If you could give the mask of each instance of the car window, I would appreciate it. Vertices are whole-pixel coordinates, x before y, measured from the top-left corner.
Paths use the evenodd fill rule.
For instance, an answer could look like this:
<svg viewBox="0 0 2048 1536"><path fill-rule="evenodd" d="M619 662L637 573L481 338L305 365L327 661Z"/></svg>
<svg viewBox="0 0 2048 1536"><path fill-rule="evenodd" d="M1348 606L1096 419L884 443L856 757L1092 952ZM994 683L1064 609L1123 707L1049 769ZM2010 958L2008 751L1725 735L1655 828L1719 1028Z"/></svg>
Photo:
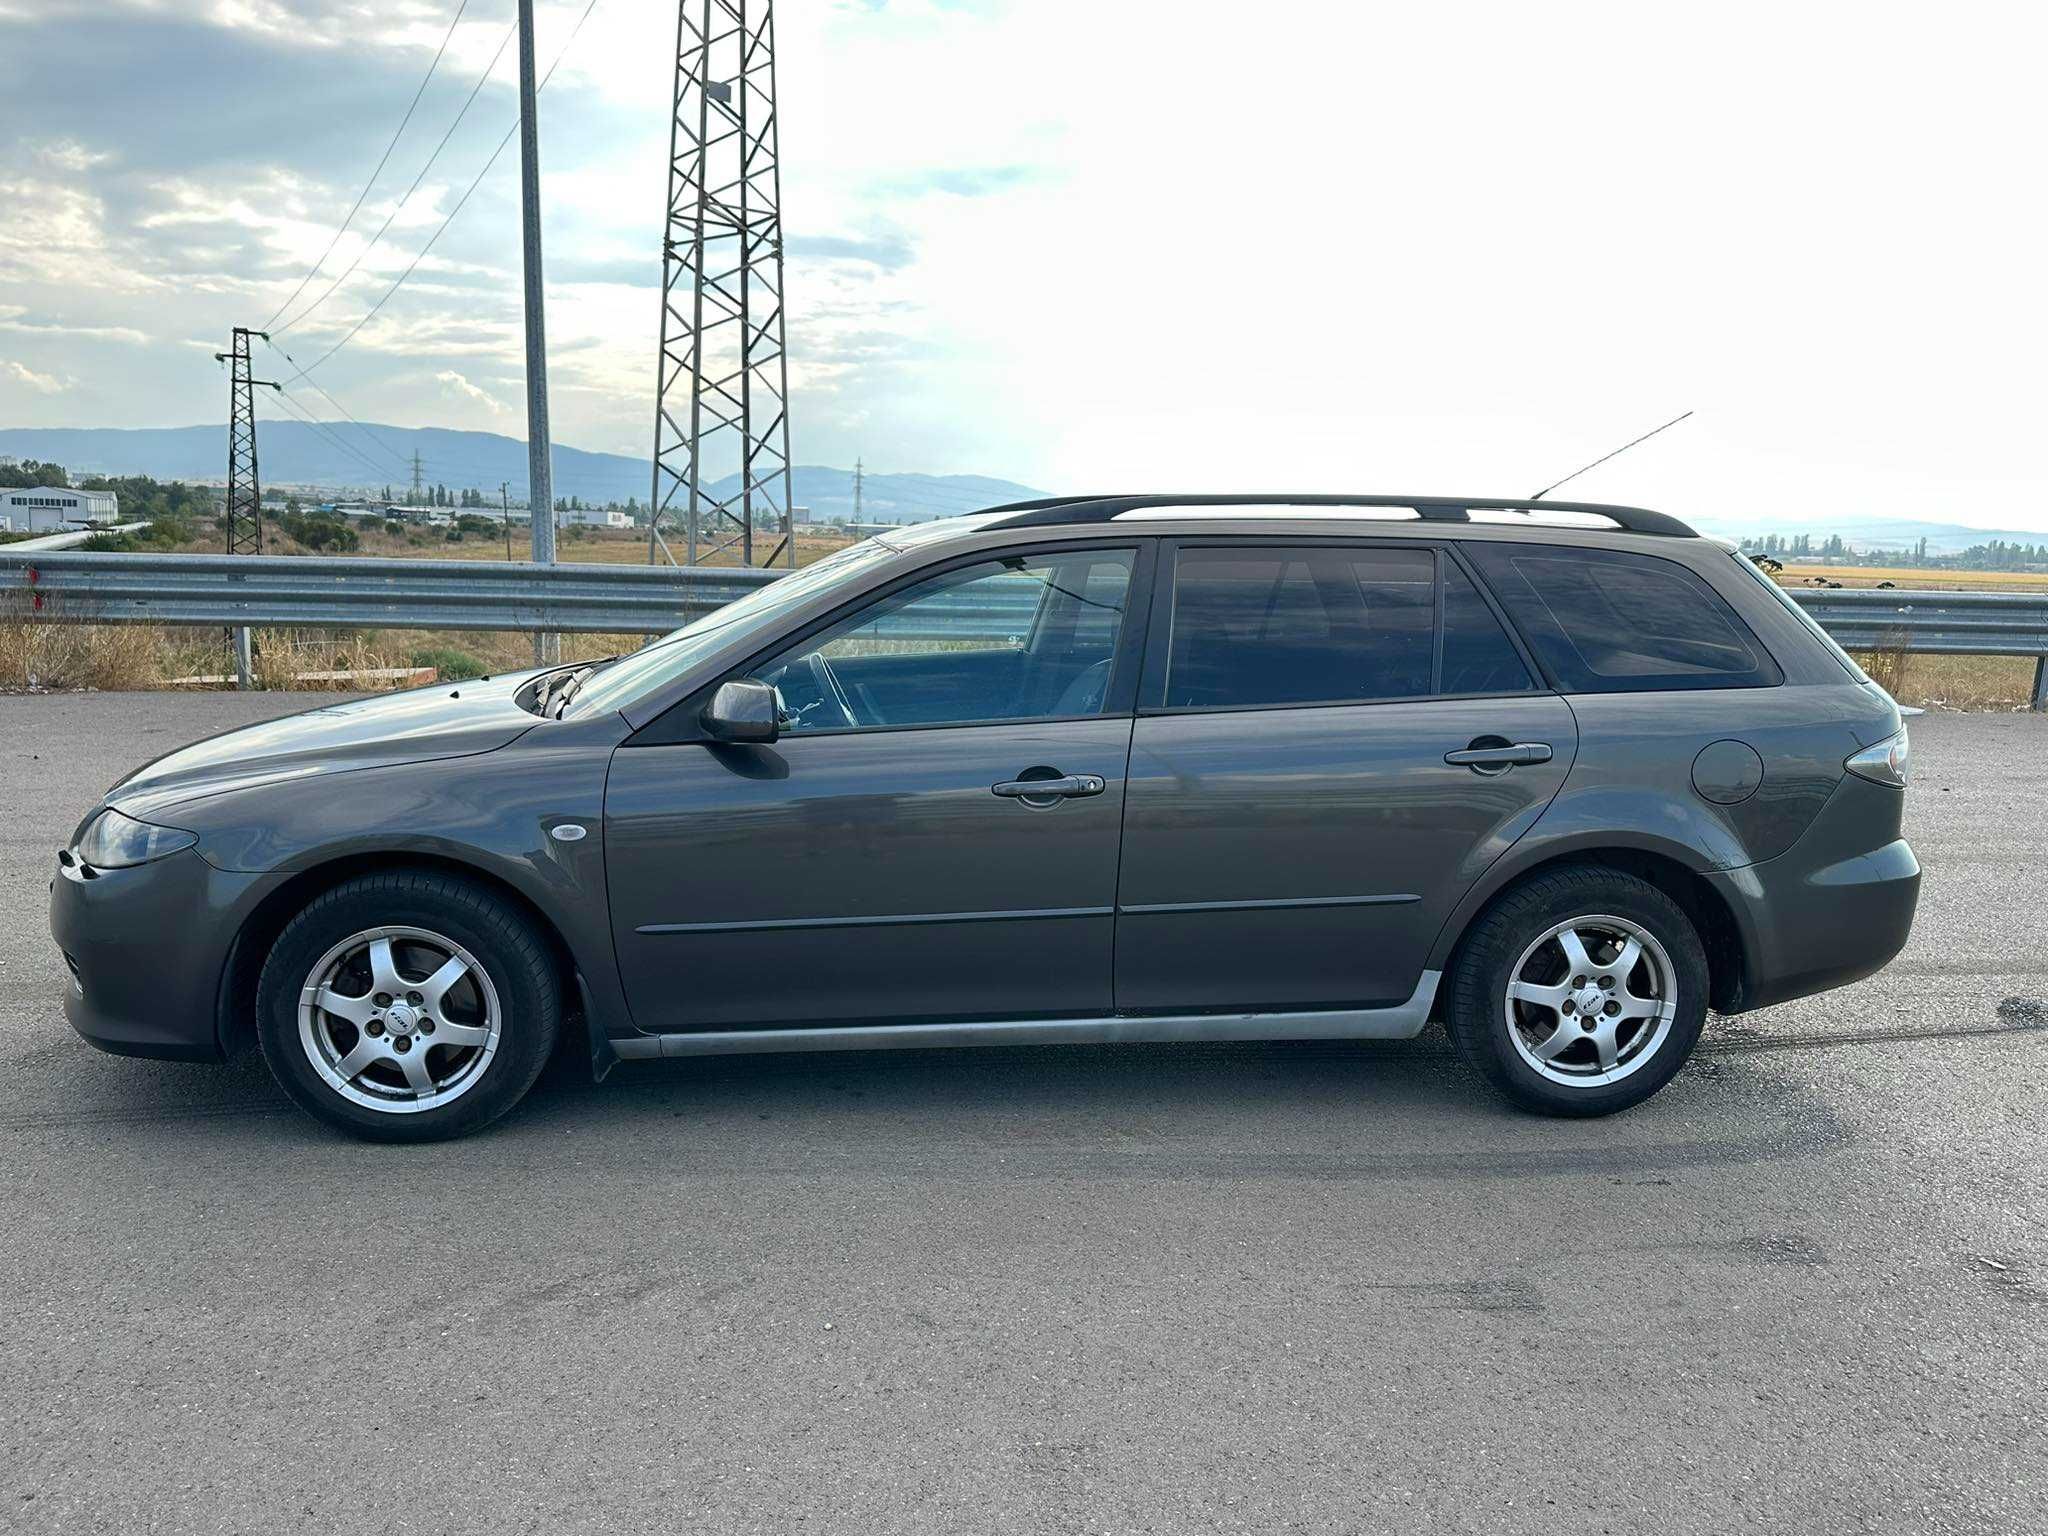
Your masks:
<svg viewBox="0 0 2048 1536"><path fill-rule="evenodd" d="M1133 550L1098 549L987 560L956 569L890 594L753 671L779 691L787 731L866 729L1074 717L1101 712L1132 578Z"/></svg>
<svg viewBox="0 0 2048 1536"><path fill-rule="evenodd" d="M1494 613L1459 566L1448 558L1444 563L1442 676L1439 691L1447 695L1488 694L1531 690L1536 680Z"/></svg>
<svg viewBox="0 0 2048 1536"><path fill-rule="evenodd" d="M1767 686L1782 682L1782 673L1724 599L1696 574L1674 561L1630 552L1474 541L1464 546L1523 633L1566 692L1603 692Z"/></svg>
<svg viewBox="0 0 2048 1536"><path fill-rule="evenodd" d="M566 714L584 715L622 708L677 678L718 649L753 632L770 631L789 610L823 592L866 579L872 569L898 554L896 546L873 539L846 548L760 587L753 592L591 673L568 704Z"/></svg>
<svg viewBox="0 0 2048 1536"><path fill-rule="evenodd" d="M1225 547L1181 549L1177 557L1164 704L1169 708L1223 708L1426 696L1434 689L1436 556L1433 550Z"/></svg>

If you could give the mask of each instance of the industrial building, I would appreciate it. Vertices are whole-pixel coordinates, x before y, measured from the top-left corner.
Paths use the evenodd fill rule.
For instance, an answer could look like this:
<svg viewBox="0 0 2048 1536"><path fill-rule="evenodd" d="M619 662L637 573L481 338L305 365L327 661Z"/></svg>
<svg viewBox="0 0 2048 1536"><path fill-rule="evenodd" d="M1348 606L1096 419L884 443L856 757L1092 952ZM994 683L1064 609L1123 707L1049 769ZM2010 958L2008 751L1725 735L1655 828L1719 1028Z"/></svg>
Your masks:
<svg viewBox="0 0 2048 1536"><path fill-rule="evenodd" d="M40 486L0 490L0 516L12 531L41 532L115 521L118 516L118 498L114 492Z"/></svg>

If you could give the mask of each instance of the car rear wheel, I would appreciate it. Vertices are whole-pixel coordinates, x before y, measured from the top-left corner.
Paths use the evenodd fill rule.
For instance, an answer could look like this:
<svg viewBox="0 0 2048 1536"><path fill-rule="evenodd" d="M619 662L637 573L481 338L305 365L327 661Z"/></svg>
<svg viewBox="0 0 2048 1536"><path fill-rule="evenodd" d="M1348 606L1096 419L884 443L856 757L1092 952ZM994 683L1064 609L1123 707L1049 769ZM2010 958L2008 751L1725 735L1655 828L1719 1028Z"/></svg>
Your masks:
<svg viewBox="0 0 2048 1536"><path fill-rule="evenodd" d="M1518 1105L1544 1113L1590 1117L1625 1109L1653 1095L1676 1074L1695 1045L1705 1018L1709 976L1703 946L1686 913L1661 890L1638 877L1609 869L1583 866L1540 876L1502 896L1475 924L1454 967L1446 1012L1451 1035L1464 1059Z"/></svg>
<svg viewBox="0 0 2048 1536"><path fill-rule="evenodd" d="M423 1141L466 1134L499 1117L526 1093L550 1054L559 1030L560 990L547 948L523 915L479 885L436 873L390 872L358 877L323 893L285 927L263 968L257 991L258 1036L266 1062L287 1092L316 1116L355 1135L383 1141Z"/></svg>

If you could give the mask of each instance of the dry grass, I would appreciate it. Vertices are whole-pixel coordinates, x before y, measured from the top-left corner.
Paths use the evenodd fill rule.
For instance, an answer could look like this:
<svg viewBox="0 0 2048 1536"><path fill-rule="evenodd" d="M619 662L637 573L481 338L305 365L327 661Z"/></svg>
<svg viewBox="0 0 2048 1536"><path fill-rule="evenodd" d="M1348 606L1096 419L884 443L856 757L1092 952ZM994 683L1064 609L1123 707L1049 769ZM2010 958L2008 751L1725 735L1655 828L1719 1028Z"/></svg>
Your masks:
<svg viewBox="0 0 2048 1536"><path fill-rule="evenodd" d="M399 534L390 533L383 523L354 519L349 525L357 531L361 545L349 558L409 558L502 563L508 558L504 537L466 534L460 540L448 540L441 529L409 527ZM616 530L575 527L562 529L557 556L563 563L648 564L646 530ZM797 565L806 565L853 542L842 534L806 533L796 539ZM308 550L284 534L275 524L265 523L265 553L327 558L338 552ZM217 529L206 528L199 537L175 550L180 553L221 553L221 537ZM513 526L509 553L514 561L526 561L530 555L530 533L524 526ZM704 564L738 565L736 549ZM678 561L684 557L685 544L678 538L670 539ZM757 546L757 560L765 556L773 542Z"/></svg>
<svg viewBox="0 0 2048 1536"><path fill-rule="evenodd" d="M39 622L31 614L32 599L27 593L13 592L0 597L0 689L34 691L79 689L120 690L154 686L159 676L157 666L166 631L147 625L93 626Z"/></svg>
<svg viewBox="0 0 2048 1536"><path fill-rule="evenodd" d="M1776 579L1785 587L1804 587L1817 577L1840 582L1844 588L1873 588L1887 580L1902 589L1977 591L2048 592L2048 573L2034 572L1938 570L1934 569L1787 563Z"/></svg>
<svg viewBox="0 0 2048 1536"><path fill-rule="evenodd" d="M2036 662L2032 658L1994 656L1906 655L1895 650L1856 655L1857 662L1901 703L1925 708L1981 711L2026 709L2030 704Z"/></svg>

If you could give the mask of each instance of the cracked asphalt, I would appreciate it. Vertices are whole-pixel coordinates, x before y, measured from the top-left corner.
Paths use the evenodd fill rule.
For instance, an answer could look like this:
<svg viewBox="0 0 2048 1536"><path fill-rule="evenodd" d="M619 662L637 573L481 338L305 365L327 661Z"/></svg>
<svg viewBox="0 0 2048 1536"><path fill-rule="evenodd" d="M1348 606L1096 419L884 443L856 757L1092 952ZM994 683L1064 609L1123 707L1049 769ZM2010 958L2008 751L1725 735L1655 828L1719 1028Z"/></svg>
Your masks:
<svg viewBox="0 0 2048 1536"><path fill-rule="evenodd" d="M0 697L0 1151L0 1528L28 1531L1464 1532L2038 1532L2048 1528L2048 1101L2047 718L1939 715L1917 719L1908 829L1927 874L1914 941L1889 971L1849 990L1710 1025L1703 1051L1660 1098L1617 1120L1570 1124L1516 1116L1461 1072L1436 1030L1409 1044L1081 1048L740 1058L623 1067L600 1087L562 1064L492 1133L448 1147L374 1148L339 1139L290 1109L254 1059L214 1069L102 1057L67 1030L44 908L53 850L108 781L181 742L307 702L254 695Z"/></svg>

